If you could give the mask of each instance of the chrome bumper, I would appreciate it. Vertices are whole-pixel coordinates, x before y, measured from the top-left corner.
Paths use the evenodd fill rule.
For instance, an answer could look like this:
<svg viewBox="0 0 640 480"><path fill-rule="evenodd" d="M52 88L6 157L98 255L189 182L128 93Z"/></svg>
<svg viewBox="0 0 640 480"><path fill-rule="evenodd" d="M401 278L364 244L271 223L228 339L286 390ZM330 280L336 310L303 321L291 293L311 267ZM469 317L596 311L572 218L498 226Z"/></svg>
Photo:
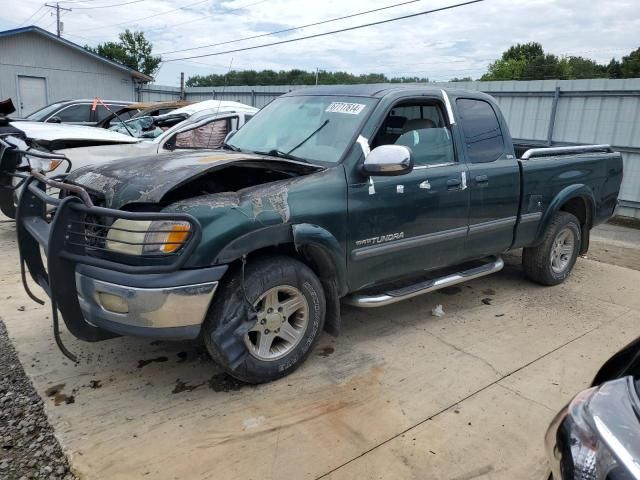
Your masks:
<svg viewBox="0 0 640 480"><path fill-rule="evenodd" d="M120 334L164 338L193 338L197 337L215 291L218 285L218 281L160 288L145 288L119 285L96 279L76 272L75 278L79 304L86 321L92 324Z"/></svg>

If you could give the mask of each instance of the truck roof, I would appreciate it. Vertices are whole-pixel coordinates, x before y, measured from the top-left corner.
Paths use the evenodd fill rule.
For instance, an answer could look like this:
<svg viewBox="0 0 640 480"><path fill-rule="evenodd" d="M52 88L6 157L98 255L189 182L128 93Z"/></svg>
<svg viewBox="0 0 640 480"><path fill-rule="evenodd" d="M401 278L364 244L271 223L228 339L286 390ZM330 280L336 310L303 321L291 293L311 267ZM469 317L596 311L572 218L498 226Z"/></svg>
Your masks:
<svg viewBox="0 0 640 480"><path fill-rule="evenodd" d="M475 96L485 96L482 93L474 90L468 90L445 88L427 84L415 84L370 84L348 85L331 85L315 86L307 88L295 90L288 93L284 96L313 95L338 95L351 96L374 97L380 98L388 95L399 94L410 92L423 93L430 93L437 94L444 90L448 93L463 93Z"/></svg>

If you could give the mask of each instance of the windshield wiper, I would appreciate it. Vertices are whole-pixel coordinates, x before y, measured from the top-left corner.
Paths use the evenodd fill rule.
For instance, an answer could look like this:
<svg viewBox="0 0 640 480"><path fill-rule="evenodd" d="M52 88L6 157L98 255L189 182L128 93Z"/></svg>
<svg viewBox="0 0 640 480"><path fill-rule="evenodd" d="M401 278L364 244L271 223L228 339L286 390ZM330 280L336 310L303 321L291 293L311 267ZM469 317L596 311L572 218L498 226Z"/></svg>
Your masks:
<svg viewBox="0 0 640 480"><path fill-rule="evenodd" d="M309 140L319 132L329 123L329 119L326 119L322 124L309 135L302 141L286 153L288 155L302 146Z"/></svg>
<svg viewBox="0 0 640 480"><path fill-rule="evenodd" d="M269 156L287 159L306 163L310 162L307 160L276 149L273 149L266 152L260 151L254 151L256 154Z"/></svg>

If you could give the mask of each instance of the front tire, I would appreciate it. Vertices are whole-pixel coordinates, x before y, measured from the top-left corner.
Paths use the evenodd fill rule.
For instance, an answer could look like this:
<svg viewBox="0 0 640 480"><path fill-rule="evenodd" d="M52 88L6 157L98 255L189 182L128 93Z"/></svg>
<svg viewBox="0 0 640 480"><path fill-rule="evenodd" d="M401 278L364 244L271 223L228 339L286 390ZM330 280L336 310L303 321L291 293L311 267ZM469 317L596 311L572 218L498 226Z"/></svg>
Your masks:
<svg viewBox="0 0 640 480"><path fill-rule="evenodd" d="M320 281L308 266L290 257L278 256L269 258L261 258L247 264L245 273L244 290L242 284L242 273L239 268L215 294L214 301L203 326L203 333L205 344L213 359L232 376L248 383L264 383L286 376L302 364L313 348L324 326L326 306L324 292ZM229 322L249 301L256 313L257 321L242 338L246 354L238 365L231 365L226 360L215 340L215 331Z"/></svg>
<svg viewBox="0 0 640 480"><path fill-rule="evenodd" d="M6 188L0 187L0 211L5 215L11 219L16 219L16 207L14 203L14 194L13 190Z"/></svg>
<svg viewBox="0 0 640 480"><path fill-rule="evenodd" d="M581 228L578 219L568 212L560 211L554 215L545 232L542 243L538 246L523 249L522 261L525 274L534 281L541 284L550 286L560 284L569 276L575 264L581 245Z"/></svg>

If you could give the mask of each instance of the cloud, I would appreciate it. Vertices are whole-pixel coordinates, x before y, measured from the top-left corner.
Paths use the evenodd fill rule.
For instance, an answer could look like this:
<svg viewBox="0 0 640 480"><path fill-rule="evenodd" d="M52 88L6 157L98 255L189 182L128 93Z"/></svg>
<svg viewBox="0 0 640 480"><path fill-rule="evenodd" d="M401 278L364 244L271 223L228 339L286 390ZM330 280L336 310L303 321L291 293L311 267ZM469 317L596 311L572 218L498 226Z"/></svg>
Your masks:
<svg viewBox="0 0 640 480"><path fill-rule="evenodd" d="M509 46L517 42L539 41L550 53L580 55L605 63L614 56L619 58L638 46L634 33L640 30L640 18L635 0L536 0L487 0L481 3L363 29L255 50L163 64L157 76L157 83L176 85L181 71L188 75L226 72L233 59L233 68L308 69L346 70L356 73L381 72L390 76L405 75L425 76L437 81L466 76L478 77ZM207 0L148 0L120 7L97 9L77 9L64 15L66 38L81 44L114 40L124 28L143 30L154 45L154 52L166 52L243 38L390 5L401 0L366 0L307 2L292 0ZM166 55L166 59L209 53L278 41L347 27L454 4L457 0L424 0L396 8L274 36ZM0 10L0 27L13 28L41 6L41 0L23 0L9 9ZM74 0L62 5L70 8L108 5L121 2L114 0L96 0L90 3ZM33 17L41 27L56 28L50 15L43 10Z"/></svg>

